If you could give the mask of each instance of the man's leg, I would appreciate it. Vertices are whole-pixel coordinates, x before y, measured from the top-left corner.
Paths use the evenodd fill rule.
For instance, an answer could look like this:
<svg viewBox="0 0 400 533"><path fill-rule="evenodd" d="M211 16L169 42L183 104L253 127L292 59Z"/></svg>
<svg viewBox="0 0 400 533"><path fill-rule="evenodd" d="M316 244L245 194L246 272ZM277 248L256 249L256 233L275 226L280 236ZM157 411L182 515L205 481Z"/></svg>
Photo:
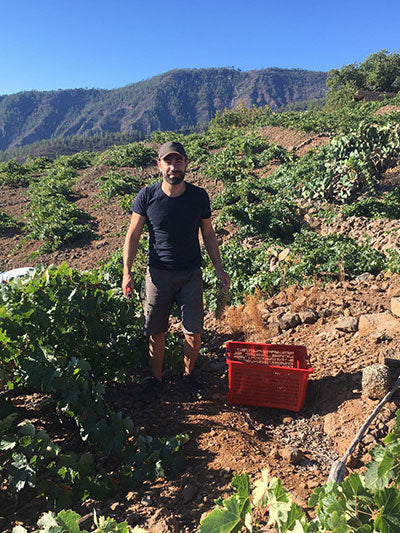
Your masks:
<svg viewBox="0 0 400 533"><path fill-rule="evenodd" d="M149 354L151 362L152 371L154 376L158 381L162 381L162 372L163 362L165 347L165 332L155 334L149 336Z"/></svg>
<svg viewBox="0 0 400 533"><path fill-rule="evenodd" d="M174 298L171 283L169 272L156 269L148 268L146 276L145 324L145 331L149 336L149 353L153 375L158 381L162 381L162 372L165 344L165 335L168 328L169 317Z"/></svg>
<svg viewBox="0 0 400 533"><path fill-rule="evenodd" d="M176 300L182 314L182 321L184 336L185 337L183 350L184 356L184 374L188 375L192 373L201 345L201 333L203 330L203 318L204 314L203 303L203 287L201 270L199 268L192 271L185 272L184 281L176 296Z"/></svg>
<svg viewBox="0 0 400 533"><path fill-rule="evenodd" d="M193 370L200 349L201 343L201 334L191 334L185 333L184 348L183 347L184 355L184 374L186 375L190 374Z"/></svg>

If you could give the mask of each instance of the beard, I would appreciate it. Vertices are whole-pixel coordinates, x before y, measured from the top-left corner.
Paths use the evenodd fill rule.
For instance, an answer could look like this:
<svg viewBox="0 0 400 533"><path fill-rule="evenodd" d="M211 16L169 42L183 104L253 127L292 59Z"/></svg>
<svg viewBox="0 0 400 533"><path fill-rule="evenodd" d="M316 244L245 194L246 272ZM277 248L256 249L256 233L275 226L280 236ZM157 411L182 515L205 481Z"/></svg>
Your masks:
<svg viewBox="0 0 400 533"><path fill-rule="evenodd" d="M185 175L185 172L179 171L174 171L174 173L172 174L163 174L163 177L168 184L173 185L177 185L181 183L184 179Z"/></svg>

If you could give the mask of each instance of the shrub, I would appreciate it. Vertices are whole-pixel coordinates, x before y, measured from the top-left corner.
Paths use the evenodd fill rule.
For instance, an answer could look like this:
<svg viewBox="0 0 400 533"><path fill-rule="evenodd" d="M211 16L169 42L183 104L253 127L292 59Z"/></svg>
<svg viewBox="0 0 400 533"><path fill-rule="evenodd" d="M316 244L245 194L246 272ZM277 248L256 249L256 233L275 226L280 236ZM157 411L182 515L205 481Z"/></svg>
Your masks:
<svg viewBox="0 0 400 533"><path fill-rule="evenodd" d="M97 180L100 184L100 194L107 200L108 200L115 196L120 196L131 193L136 195L140 190L144 182L139 178L126 173L124 174L114 171L110 171L106 173L106 175L102 176Z"/></svg>
<svg viewBox="0 0 400 533"><path fill-rule="evenodd" d="M104 163L112 167L138 167L145 166L151 163L156 159L157 155L154 149L141 142L121 146L117 146L109 149L102 153L97 159L97 163Z"/></svg>
<svg viewBox="0 0 400 533"><path fill-rule="evenodd" d="M29 177L28 170L22 165L18 163L13 159L6 162L0 163L0 185L8 185L12 186L23 185L27 185L29 182Z"/></svg>
<svg viewBox="0 0 400 533"><path fill-rule="evenodd" d="M345 205L343 208L343 213L348 216L361 216L371 218L379 218L400 219L400 189L398 188L392 191L385 193L380 200L375 197L364 198L349 205Z"/></svg>

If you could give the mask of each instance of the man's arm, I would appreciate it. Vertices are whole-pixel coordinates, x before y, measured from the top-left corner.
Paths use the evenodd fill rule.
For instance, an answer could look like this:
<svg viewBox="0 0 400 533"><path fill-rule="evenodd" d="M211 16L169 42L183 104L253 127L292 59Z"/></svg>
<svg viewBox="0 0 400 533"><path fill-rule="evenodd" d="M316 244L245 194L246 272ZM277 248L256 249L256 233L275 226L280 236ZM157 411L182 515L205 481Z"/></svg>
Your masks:
<svg viewBox="0 0 400 533"><path fill-rule="evenodd" d="M125 296L130 297L133 289L133 281L131 273L132 265L137 252L139 240L147 217L145 217L134 212L133 211L130 224L126 236L123 249L123 272L122 289Z"/></svg>
<svg viewBox="0 0 400 533"><path fill-rule="evenodd" d="M218 242L211 222L211 218L206 219L201 219L201 231L205 247L207 252L210 257L215 269L216 274L219 279L221 283L223 288L229 288L230 284L230 278L223 269L222 263L220 255Z"/></svg>

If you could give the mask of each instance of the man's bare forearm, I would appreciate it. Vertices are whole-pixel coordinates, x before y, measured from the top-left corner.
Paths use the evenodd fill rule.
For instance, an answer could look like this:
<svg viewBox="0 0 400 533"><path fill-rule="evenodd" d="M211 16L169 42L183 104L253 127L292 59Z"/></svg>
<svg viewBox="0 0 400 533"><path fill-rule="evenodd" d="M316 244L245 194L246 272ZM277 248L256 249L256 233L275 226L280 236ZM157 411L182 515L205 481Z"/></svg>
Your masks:
<svg viewBox="0 0 400 533"><path fill-rule="evenodd" d="M135 234L129 235L129 233L126 237L123 249L123 270L124 274L130 274L134 260L137 254L139 238Z"/></svg>
<svg viewBox="0 0 400 533"><path fill-rule="evenodd" d="M213 231L203 235L203 239L206 250L214 266L215 270L223 270L221 257L220 255L218 242L214 231Z"/></svg>
<svg viewBox="0 0 400 533"><path fill-rule="evenodd" d="M132 266L137 253L139 240L143 229L145 218L133 212L131 219L131 222L126 236L123 248L123 272L122 289L125 295L129 296L132 292L133 288L133 280L131 274Z"/></svg>

